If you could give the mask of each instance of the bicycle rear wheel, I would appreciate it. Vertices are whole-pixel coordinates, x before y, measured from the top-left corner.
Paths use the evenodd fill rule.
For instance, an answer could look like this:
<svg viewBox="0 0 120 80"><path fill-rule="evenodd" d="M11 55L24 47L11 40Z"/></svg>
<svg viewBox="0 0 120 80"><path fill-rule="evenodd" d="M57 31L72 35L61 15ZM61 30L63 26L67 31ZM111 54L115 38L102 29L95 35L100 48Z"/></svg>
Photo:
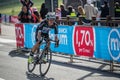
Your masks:
<svg viewBox="0 0 120 80"><path fill-rule="evenodd" d="M52 54L50 50L49 52L47 49L47 52L45 48L42 52L40 65L39 67L40 75L42 76L46 75L50 67L52 58ZM41 59L44 58L45 58L45 62L44 59Z"/></svg>

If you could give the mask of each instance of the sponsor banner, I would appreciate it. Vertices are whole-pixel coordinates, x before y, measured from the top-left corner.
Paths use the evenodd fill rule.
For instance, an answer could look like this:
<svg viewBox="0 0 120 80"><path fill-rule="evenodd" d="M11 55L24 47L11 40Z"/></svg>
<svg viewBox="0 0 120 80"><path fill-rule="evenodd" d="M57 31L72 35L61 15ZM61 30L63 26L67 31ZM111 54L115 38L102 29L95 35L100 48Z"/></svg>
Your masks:
<svg viewBox="0 0 120 80"><path fill-rule="evenodd" d="M73 48L72 44L69 43L72 43L72 37L73 27L69 26L58 26L58 37L60 41L59 42L60 44L58 48L55 48L55 43L52 42L51 45L51 49L52 51L63 52L69 54L73 54ZM36 41L35 40L35 33L37 26L36 24L25 24L25 47L30 48L32 48ZM52 28L50 32L49 31L50 38L54 40L54 35L55 37L54 32L54 31ZM43 49L43 46L42 47Z"/></svg>
<svg viewBox="0 0 120 80"><path fill-rule="evenodd" d="M58 37L60 41L60 44L58 48L53 47L56 45L52 42L51 45L51 49L52 51L61 52L67 54L77 55L80 56L84 56L97 58L105 60L109 60L116 61L120 62L120 28L101 27L81 26L69 26L59 25L58 28ZM22 24L18 24L17 26L16 24L16 35L17 45L19 46L21 45L28 48L32 48L36 41L35 40L35 35L36 29L38 24L24 24L24 27ZM50 38L54 40L54 30L51 29L50 34L49 32ZM20 44L21 43L23 44Z"/></svg>
<svg viewBox="0 0 120 80"><path fill-rule="evenodd" d="M36 40L35 39L35 34L37 26L37 24L23 24L25 25L24 29L25 27L25 47L30 48L34 47L32 46L35 45Z"/></svg>
<svg viewBox="0 0 120 80"><path fill-rule="evenodd" d="M108 51L112 59L112 60L117 61L119 61L120 63L120 28L114 29L115 28L111 29L108 35L108 41L107 39L108 43L107 42L108 45Z"/></svg>
<svg viewBox="0 0 120 80"><path fill-rule="evenodd" d="M73 39L74 53L77 55L84 56L93 57L94 49L94 31L92 27L90 26L86 27L88 26L75 26L73 35Z"/></svg>
<svg viewBox="0 0 120 80"><path fill-rule="evenodd" d="M52 43L51 47L52 51L61 52L65 53L66 54L74 54L73 49L72 40L73 42L72 38L73 28L75 27L71 26L69 26L65 25L67 26L59 25L58 28L58 33L59 43L59 47L57 48L56 49L54 43ZM51 30L50 33L50 37L53 41L54 39L54 30Z"/></svg>
<svg viewBox="0 0 120 80"><path fill-rule="evenodd" d="M94 54L95 58L99 58L105 60L110 60L119 61L120 63L120 29L116 28L117 29L106 27L108 28L102 27L93 27L95 28L96 42L96 46Z"/></svg>
<svg viewBox="0 0 120 80"><path fill-rule="evenodd" d="M24 47L24 25L22 24L15 24L15 28L16 38L16 43L17 47Z"/></svg>
<svg viewBox="0 0 120 80"><path fill-rule="evenodd" d="M19 23L18 17L16 16L11 16L10 18L10 22L13 23Z"/></svg>

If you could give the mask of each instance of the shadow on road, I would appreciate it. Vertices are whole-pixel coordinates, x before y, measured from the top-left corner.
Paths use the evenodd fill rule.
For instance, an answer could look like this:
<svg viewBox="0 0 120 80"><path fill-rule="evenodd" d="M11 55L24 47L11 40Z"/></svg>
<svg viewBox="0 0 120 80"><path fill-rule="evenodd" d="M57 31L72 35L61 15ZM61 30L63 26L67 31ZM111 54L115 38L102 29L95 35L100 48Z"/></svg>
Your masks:
<svg viewBox="0 0 120 80"><path fill-rule="evenodd" d="M28 58L28 53L21 51L17 50L13 50L9 52L9 56L13 57L17 57Z"/></svg>
<svg viewBox="0 0 120 80"><path fill-rule="evenodd" d="M55 60L52 60L52 64L59 65L59 66L63 66L73 68L80 70L88 71L91 72L86 75L82 77L81 77L78 79L76 80L83 80L88 77L92 76L96 76L92 74L94 74L99 73L97 74L101 74L97 76L109 77L113 77L120 78L120 74L119 73L111 72L108 70L103 70L105 66L106 67L108 64L103 63L99 62L95 62L93 61L91 62L97 63L101 64L100 65L98 68L92 67L91 68L88 63L88 66L81 65L79 63L79 65L72 63L67 63ZM55 80L52 78L42 77L36 74L26 74L28 79L33 80ZM28 58L28 54L24 52L18 52L15 50L11 51L10 50L9 55L12 57L17 57ZM91 61L86 60L86 62L90 62ZM60 56L60 57L64 57L65 58L64 56ZM55 56L54 54L53 56ZM82 60L81 58L80 60ZM84 59L83 61L85 61ZM120 71L119 69L118 71Z"/></svg>
<svg viewBox="0 0 120 80"><path fill-rule="evenodd" d="M37 74L26 72L27 79L32 80L54 80L54 78L48 78L45 76L41 76Z"/></svg>
<svg viewBox="0 0 120 80"><path fill-rule="evenodd" d="M120 74L118 73L111 72L108 70L101 70L107 65L103 64L102 64L97 68L86 66L73 64L71 63L60 62L55 60L52 60L52 64L63 66L73 68L80 70L82 70L92 72L76 80L83 80L88 77L92 76L92 75L97 73L101 75L97 75L99 76L108 77L113 77L120 78ZM89 64L88 63L88 65L89 65Z"/></svg>

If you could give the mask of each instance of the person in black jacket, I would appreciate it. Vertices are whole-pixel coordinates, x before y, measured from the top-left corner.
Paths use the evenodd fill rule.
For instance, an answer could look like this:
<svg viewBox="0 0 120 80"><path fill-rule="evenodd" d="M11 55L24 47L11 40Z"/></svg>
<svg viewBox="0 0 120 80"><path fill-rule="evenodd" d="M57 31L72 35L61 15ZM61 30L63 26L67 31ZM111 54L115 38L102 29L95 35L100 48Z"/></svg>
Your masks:
<svg viewBox="0 0 120 80"><path fill-rule="evenodd" d="M40 11L41 18L43 19L47 18L44 16L48 13L48 9L45 7L45 3L42 3Z"/></svg>
<svg viewBox="0 0 120 80"><path fill-rule="evenodd" d="M107 17L109 14L109 9L108 4L105 0L104 2L104 6L102 7L101 8L101 17Z"/></svg>
<svg viewBox="0 0 120 80"><path fill-rule="evenodd" d="M30 23L32 19L32 15L30 10L25 6L22 7L22 12L21 10L18 16L18 20L19 19L21 23Z"/></svg>
<svg viewBox="0 0 120 80"><path fill-rule="evenodd" d="M120 5L117 1L115 4L115 17L120 17Z"/></svg>
<svg viewBox="0 0 120 80"><path fill-rule="evenodd" d="M64 7L64 5L60 5L61 13L61 17L66 17L67 16L67 12Z"/></svg>

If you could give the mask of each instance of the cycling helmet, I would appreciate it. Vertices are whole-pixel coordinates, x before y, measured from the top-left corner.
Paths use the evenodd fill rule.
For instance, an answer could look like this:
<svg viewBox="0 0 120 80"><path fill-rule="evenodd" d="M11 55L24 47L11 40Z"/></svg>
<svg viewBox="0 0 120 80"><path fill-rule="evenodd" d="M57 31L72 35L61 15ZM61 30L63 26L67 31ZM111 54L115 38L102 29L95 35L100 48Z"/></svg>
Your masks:
<svg viewBox="0 0 120 80"><path fill-rule="evenodd" d="M53 12L48 12L46 16L46 19L51 20L51 19L54 20L56 19L55 13Z"/></svg>

